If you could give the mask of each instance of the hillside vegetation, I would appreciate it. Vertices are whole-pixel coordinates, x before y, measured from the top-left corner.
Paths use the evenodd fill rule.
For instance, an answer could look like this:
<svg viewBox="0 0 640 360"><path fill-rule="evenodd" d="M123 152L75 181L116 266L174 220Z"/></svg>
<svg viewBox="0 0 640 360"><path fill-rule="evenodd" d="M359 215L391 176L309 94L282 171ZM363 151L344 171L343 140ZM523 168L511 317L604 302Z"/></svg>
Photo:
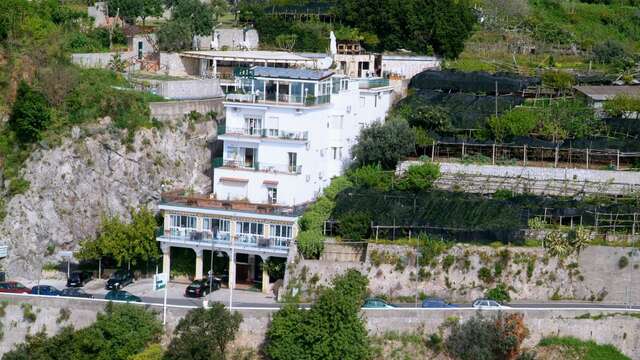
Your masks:
<svg viewBox="0 0 640 360"><path fill-rule="evenodd" d="M530 73L539 68L555 68L585 70L594 69L620 73L633 67L639 49L640 31L640 11L638 2L634 0L590 1L558 0L516 0L512 1L490 0L480 0L476 5L481 11L482 20L473 36L467 41L465 49L457 60L448 63L449 67L465 70L517 70Z"/></svg>

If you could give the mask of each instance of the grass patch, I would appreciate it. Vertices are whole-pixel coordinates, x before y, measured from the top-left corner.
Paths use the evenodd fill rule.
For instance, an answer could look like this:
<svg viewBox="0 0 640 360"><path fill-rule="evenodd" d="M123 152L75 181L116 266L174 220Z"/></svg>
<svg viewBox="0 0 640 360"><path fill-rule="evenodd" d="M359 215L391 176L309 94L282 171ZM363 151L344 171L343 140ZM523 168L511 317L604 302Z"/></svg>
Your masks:
<svg viewBox="0 0 640 360"><path fill-rule="evenodd" d="M592 341L584 341L571 337L549 337L541 340L539 346L545 347L548 346L556 346L560 347L567 358L578 358L582 360L630 360L630 358L621 353L618 349L611 345L600 345Z"/></svg>

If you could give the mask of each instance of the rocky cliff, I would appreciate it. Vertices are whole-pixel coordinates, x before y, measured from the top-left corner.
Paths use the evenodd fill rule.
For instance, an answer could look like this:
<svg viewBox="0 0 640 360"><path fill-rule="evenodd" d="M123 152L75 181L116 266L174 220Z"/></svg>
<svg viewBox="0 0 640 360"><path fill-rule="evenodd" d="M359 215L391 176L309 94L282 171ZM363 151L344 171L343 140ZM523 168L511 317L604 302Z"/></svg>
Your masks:
<svg viewBox="0 0 640 360"><path fill-rule="evenodd" d="M208 192L210 188L210 151L206 140L215 134L216 127L213 121L196 123L180 120L154 128L137 130L133 143L123 144L124 134L112 126L109 117L90 127L72 128L69 136L58 146L50 148L43 146L34 152L24 166L22 176L32 184L26 193L13 197L6 205L7 216L0 226L0 240L9 244L9 256L3 260L3 266L10 277L38 278L43 263L58 260L60 250L74 250L80 240L96 234L102 214L127 216L129 207L146 206L156 208L162 191L178 188L192 189L199 192Z"/></svg>

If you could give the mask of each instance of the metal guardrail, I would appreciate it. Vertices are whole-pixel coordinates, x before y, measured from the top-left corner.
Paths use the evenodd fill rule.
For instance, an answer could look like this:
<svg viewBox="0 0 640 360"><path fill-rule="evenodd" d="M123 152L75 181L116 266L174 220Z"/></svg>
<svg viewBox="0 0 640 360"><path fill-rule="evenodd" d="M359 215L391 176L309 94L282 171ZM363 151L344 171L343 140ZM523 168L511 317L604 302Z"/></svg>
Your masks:
<svg viewBox="0 0 640 360"><path fill-rule="evenodd" d="M292 239L277 237L271 237L267 238L261 235L247 234L239 234L234 237L233 242L229 233L219 233L218 237L213 237L211 232L203 231L197 231L183 230L179 231L171 230L165 230L159 227L156 231L156 238L165 239L171 241L214 244L229 246L233 243L234 246L243 246L279 250L287 250Z"/></svg>
<svg viewBox="0 0 640 360"><path fill-rule="evenodd" d="M296 165L296 166L281 164L273 164L254 161L253 163L245 163L241 161L220 158L218 157L213 159L213 168L219 168L223 167L228 168L233 168L266 172L292 174L298 175L302 173L302 165Z"/></svg>
<svg viewBox="0 0 640 360"><path fill-rule="evenodd" d="M236 128L223 126L218 126L217 133L219 135L239 135L268 138L273 138L287 140L299 140L304 141L308 140L308 131L287 131L279 129L257 128Z"/></svg>
<svg viewBox="0 0 640 360"><path fill-rule="evenodd" d="M362 89L371 89L376 88L385 87L389 86L389 79L385 78L367 78L363 79L359 79L359 88Z"/></svg>
<svg viewBox="0 0 640 360"><path fill-rule="evenodd" d="M227 102L250 103L285 105L314 106L330 103L330 95L310 96L305 97L285 94L281 94L276 98L276 94L269 94L265 95L261 93L248 93L242 94L236 93L226 94L225 99Z"/></svg>

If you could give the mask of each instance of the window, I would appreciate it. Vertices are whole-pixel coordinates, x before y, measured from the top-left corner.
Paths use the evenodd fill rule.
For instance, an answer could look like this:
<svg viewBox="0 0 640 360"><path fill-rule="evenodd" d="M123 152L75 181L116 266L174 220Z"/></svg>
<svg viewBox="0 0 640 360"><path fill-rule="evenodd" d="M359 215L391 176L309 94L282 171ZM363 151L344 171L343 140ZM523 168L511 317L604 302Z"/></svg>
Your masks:
<svg viewBox="0 0 640 360"><path fill-rule="evenodd" d="M366 104L366 100L364 96L363 98L361 95L360 100L360 104L362 108L364 108Z"/></svg>
<svg viewBox="0 0 640 360"><path fill-rule="evenodd" d="M263 224L259 223L249 222L237 222L236 226L236 230L238 234L259 235L263 235Z"/></svg>
<svg viewBox="0 0 640 360"><path fill-rule="evenodd" d="M270 225L270 236L273 237L292 238L292 227L287 225Z"/></svg>
<svg viewBox="0 0 640 360"><path fill-rule="evenodd" d="M172 228L184 228L196 230L196 217L192 216L178 215L170 215L170 224Z"/></svg>
<svg viewBox="0 0 640 360"><path fill-rule="evenodd" d="M377 107L378 100L378 96L374 96L374 107Z"/></svg>
<svg viewBox="0 0 640 360"><path fill-rule="evenodd" d="M297 153L289 152L288 154L288 158L289 172L295 173L296 171L297 173Z"/></svg>
<svg viewBox="0 0 640 360"><path fill-rule="evenodd" d="M223 232L229 232L230 228L230 224L229 220L210 218L203 218L203 230L213 232L216 227L217 227L218 231Z"/></svg>
<svg viewBox="0 0 640 360"><path fill-rule="evenodd" d="M277 187L267 187L268 203L271 204L276 204L277 202Z"/></svg>

